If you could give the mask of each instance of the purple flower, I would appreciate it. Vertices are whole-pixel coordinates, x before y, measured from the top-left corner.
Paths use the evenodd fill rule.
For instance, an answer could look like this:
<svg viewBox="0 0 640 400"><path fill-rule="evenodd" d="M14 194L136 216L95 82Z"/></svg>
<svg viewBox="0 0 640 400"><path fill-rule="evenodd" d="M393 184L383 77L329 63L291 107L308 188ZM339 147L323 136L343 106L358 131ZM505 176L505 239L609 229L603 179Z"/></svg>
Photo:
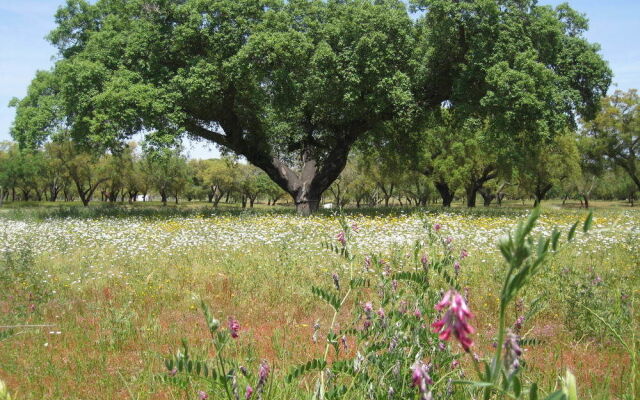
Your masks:
<svg viewBox="0 0 640 400"><path fill-rule="evenodd" d="M265 383L268 378L270 370L269 366L266 360L263 360L260 365L258 376L259 376L259 381L258 385L262 385Z"/></svg>
<svg viewBox="0 0 640 400"><path fill-rule="evenodd" d="M519 359L522 354L522 350L519 344L519 337L511 331L508 331L504 345L505 351L505 364L507 368L512 371L516 371L520 367L520 363Z"/></svg>
<svg viewBox="0 0 640 400"><path fill-rule="evenodd" d="M474 329L469 325L468 320L473 317L463 297L457 292L453 290L449 290L435 307L436 310L441 311L446 309L445 313L441 320L436 321L432 325L434 332L439 333L439 340L448 340L452 334L460 343L465 351L468 351L473 344L473 342L468 335L474 333Z"/></svg>
<svg viewBox="0 0 640 400"><path fill-rule="evenodd" d="M523 316L519 316L516 320L514 324L513 328L516 333L520 331L521 330L525 320L525 317Z"/></svg>
<svg viewBox="0 0 640 400"><path fill-rule="evenodd" d="M428 385L432 385L433 381L429 375L429 367L422 362L418 361L411 367L412 377L412 383L414 387L417 387L422 395L422 399L427 399L431 398L431 394L428 390Z"/></svg>
<svg viewBox="0 0 640 400"><path fill-rule="evenodd" d="M451 244L453 242L453 238L450 236L449 236L445 239L445 243L447 244Z"/></svg>
<svg viewBox="0 0 640 400"><path fill-rule="evenodd" d="M342 246L345 246L346 244L346 240L345 233L343 232L341 232L336 235L336 237L337 241L341 243Z"/></svg>
<svg viewBox="0 0 640 400"><path fill-rule="evenodd" d="M371 327L372 323L371 320L368 319L364 321L363 326L364 330L366 330Z"/></svg>
<svg viewBox="0 0 640 400"><path fill-rule="evenodd" d="M367 302L363 305L363 309L366 314L367 314L371 313L372 309L373 306L371 302Z"/></svg>
<svg viewBox="0 0 640 400"><path fill-rule="evenodd" d="M460 258L463 259L467 257L468 257L469 254L468 253L466 249L462 249L461 252Z"/></svg>
<svg viewBox="0 0 640 400"><path fill-rule="evenodd" d="M253 388L251 386L247 385L245 395L245 399L247 400L251 398L253 393Z"/></svg>
<svg viewBox="0 0 640 400"><path fill-rule="evenodd" d="M441 230L442 226L441 224L437 223L435 225L434 223L433 229L437 232L439 232Z"/></svg>
<svg viewBox="0 0 640 400"><path fill-rule="evenodd" d="M240 325L238 321L234 318L233 317L229 317L228 325L230 332L232 338L238 338L239 336Z"/></svg>
<svg viewBox="0 0 640 400"><path fill-rule="evenodd" d="M418 318L422 318L422 314L420 309L417 306L414 311L414 316Z"/></svg>
<svg viewBox="0 0 640 400"><path fill-rule="evenodd" d="M458 275L460 271L460 263L457 261L455 261L454 264L454 270L456 275Z"/></svg>
<svg viewBox="0 0 640 400"><path fill-rule="evenodd" d="M176 375L178 371L176 367L175 367L169 371L168 374L168 375L172 377Z"/></svg>
<svg viewBox="0 0 640 400"><path fill-rule="evenodd" d="M425 254L423 254L420 260L422 265L425 267L429 264L428 256Z"/></svg>
<svg viewBox="0 0 640 400"><path fill-rule="evenodd" d="M386 315L385 316L385 312L383 308L379 308L379 310L377 312L378 316L382 319L384 319Z"/></svg>
<svg viewBox="0 0 640 400"><path fill-rule="evenodd" d="M356 223L354 223L351 225L351 229L356 232L358 232L360 229Z"/></svg>
<svg viewBox="0 0 640 400"><path fill-rule="evenodd" d="M347 338L344 334L340 339L344 349L346 352L348 349Z"/></svg>
<svg viewBox="0 0 640 400"><path fill-rule="evenodd" d="M372 260L370 256L366 256L364 259L364 266L365 272L369 272L370 268L371 270Z"/></svg>
<svg viewBox="0 0 640 400"><path fill-rule="evenodd" d="M199 400L204 400L209 398L207 397L209 397L207 393L203 391L198 391L197 395Z"/></svg>

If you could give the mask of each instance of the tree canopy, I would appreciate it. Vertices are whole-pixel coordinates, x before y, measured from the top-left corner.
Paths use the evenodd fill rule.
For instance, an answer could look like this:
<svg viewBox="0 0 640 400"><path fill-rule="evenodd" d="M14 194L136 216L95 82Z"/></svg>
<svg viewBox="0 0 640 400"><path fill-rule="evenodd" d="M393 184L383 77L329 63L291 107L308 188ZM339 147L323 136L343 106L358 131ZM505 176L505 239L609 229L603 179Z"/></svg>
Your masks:
<svg viewBox="0 0 640 400"><path fill-rule="evenodd" d="M60 58L51 72L39 72L24 99L12 102L18 109L12 133L21 144L39 144L51 134L64 133L79 142L116 148L135 133L146 132L150 140L168 144L183 133L213 142L243 157L262 170L294 199L300 213L307 214L316 209L321 195L342 172L352 146L364 137L387 138L393 133L407 137L422 129L425 116L449 103L462 116L486 120L489 134L504 141L523 131L529 141L552 136L574 121L577 114L591 118L608 87L611 73L594 45L583 39L587 19L566 6L538 6L534 0L414 0L413 7L423 13L413 15L401 0L99 0L92 4L84 0L70 0L56 14L57 26L48 38L59 50Z"/></svg>

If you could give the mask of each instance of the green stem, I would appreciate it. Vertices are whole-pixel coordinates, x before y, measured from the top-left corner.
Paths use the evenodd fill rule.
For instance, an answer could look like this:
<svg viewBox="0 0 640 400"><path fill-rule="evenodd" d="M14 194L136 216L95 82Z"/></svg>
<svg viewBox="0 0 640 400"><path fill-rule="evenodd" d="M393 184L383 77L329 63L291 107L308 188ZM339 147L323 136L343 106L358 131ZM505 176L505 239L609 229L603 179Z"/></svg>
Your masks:
<svg viewBox="0 0 640 400"><path fill-rule="evenodd" d="M506 306L503 298L501 302L500 309L500 313L498 333L496 351L491 369L491 376L487 377L491 383L495 383L497 376L499 376L498 372L500 367L504 337L505 325L506 310ZM486 387L484 398L489 399L492 387Z"/></svg>
<svg viewBox="0 0 640 400"><path fill-rule="evenodd" d="M232 396L229 390L228 385L227 378L228 380L227 374L225 370L223 361L222 356L222 348L218 349L218 347L216 350L218 362L220 366L220 371L222 372L222 376L224 380L224 388L226 393L229 400L233 400Z"/></svg>

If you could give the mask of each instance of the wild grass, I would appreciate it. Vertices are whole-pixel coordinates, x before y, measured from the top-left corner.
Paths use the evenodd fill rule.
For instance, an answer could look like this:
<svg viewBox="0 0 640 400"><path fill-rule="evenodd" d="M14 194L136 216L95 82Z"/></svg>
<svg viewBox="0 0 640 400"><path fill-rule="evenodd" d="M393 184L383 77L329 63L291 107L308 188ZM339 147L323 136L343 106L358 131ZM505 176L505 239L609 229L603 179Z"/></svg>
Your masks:
<svg viewBox="0 0 640 400"><path fill-rule="evenodd" d="M43 254L26 240L19 251L4 252L0 261L0 325L7 328L0 328L0 379L5 381L14 399L196 399L200 388L196 382L182 387L166 383L165 358L178 350L184 337L195 352L204 353L210 338L196 298L204 300L225 325L227 316L233 316L241 323L241 335L231 350L232 356L245 365L257 366L263 358L269 361L275 383L269 394L274 399L303 398L308 380L286 384L283 378L295 364L320 356L325 344L312 342L314 322L330 320L331 314L310 292L311 286L330 286L332 272L343 273L343 261L331 253L301 250L284 242L218 247L215 243L185 249L168 256L140 255L125 257L113 246L50 249ZM594 253L580 246L565 247L520 295L531 316L526 322L527 336L534 339L525 349L523 374L548 388L558 387L567 367L577 376L580 399L631 399L629 354L602 321L610 325L626 340L631 337L639 322L637 313L640 257L637 232L615 232L616 221L632 219L631 225L640 226L640 212L602 209L595 212L595 220L610 221L611 230L598 233L611 241ZM8 225L22 221L46 223L52 219L110 219L127 218L166 221L197 216L216 221L221 218L264 222L263 216L289 214L290 210L267 211L213 210L207 206L162 208L153 207L113 207L15 208L0 215ZM460 284L467 289L470 306L475 314L475 351L481 356L490 355L495 337L500 287L506 267L496 249L498 237L489 237L485 249L474 250L462 264ZM509 208L469 211L455 208L447 213L515 224L525 213L522 209ZM390 211L370 210L348 210L346 217L367 221L419 212L395 208ZM547 208L542 216L564 222L584 212ZM391 259L409 252L410 245L390 245L380 249ZM340 228L329 223L313 229L327 229L324 237L333 238ZM438 221L441 211L431 207L425 212L430 221ZM334 218L325 210L317 220ZM338 323L346 323L347 315L340 315ZM515 319L515 310L508 309L509 318Z"/></svg>

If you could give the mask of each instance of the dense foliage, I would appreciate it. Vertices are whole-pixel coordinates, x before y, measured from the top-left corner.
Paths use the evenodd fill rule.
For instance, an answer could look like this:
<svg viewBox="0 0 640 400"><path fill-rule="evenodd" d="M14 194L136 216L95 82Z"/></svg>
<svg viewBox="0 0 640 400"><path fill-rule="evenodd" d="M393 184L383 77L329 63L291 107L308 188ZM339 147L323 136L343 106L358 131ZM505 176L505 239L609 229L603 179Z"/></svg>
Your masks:
<svg viewBox="0 0 640 400"><path fill-rule="evenodd" d="M576 116L592 117L608 87L611 73L594 45L583 39L587 19L564 4L558 7L538 6L534 0L414 1L412 14L401 0L296 1L220 0L142 0L100 1L70 0L56 14L57 26L48 37L59 50L60 58L52 71L38 72L25 99L13 101L18 111L12 134L23 145L42 143L50 135L65 134L80 142L115 148L134 133L145 132L159 144L173 142L176 136L186 134L213 142L243 157L262 170L294 199L300 213L307 214L317 209L321 196L339 176L355 143L374 137L384 142L396 135L414 140L423 130L429 114L439 111L444 104L453 107L461 120L476 119L485 124L491 140L504 144L524 140L534 144L571 126ZM414 159L437 150L420 141ZM469 192L476 192L478 184L467 184Z"/></svg>

